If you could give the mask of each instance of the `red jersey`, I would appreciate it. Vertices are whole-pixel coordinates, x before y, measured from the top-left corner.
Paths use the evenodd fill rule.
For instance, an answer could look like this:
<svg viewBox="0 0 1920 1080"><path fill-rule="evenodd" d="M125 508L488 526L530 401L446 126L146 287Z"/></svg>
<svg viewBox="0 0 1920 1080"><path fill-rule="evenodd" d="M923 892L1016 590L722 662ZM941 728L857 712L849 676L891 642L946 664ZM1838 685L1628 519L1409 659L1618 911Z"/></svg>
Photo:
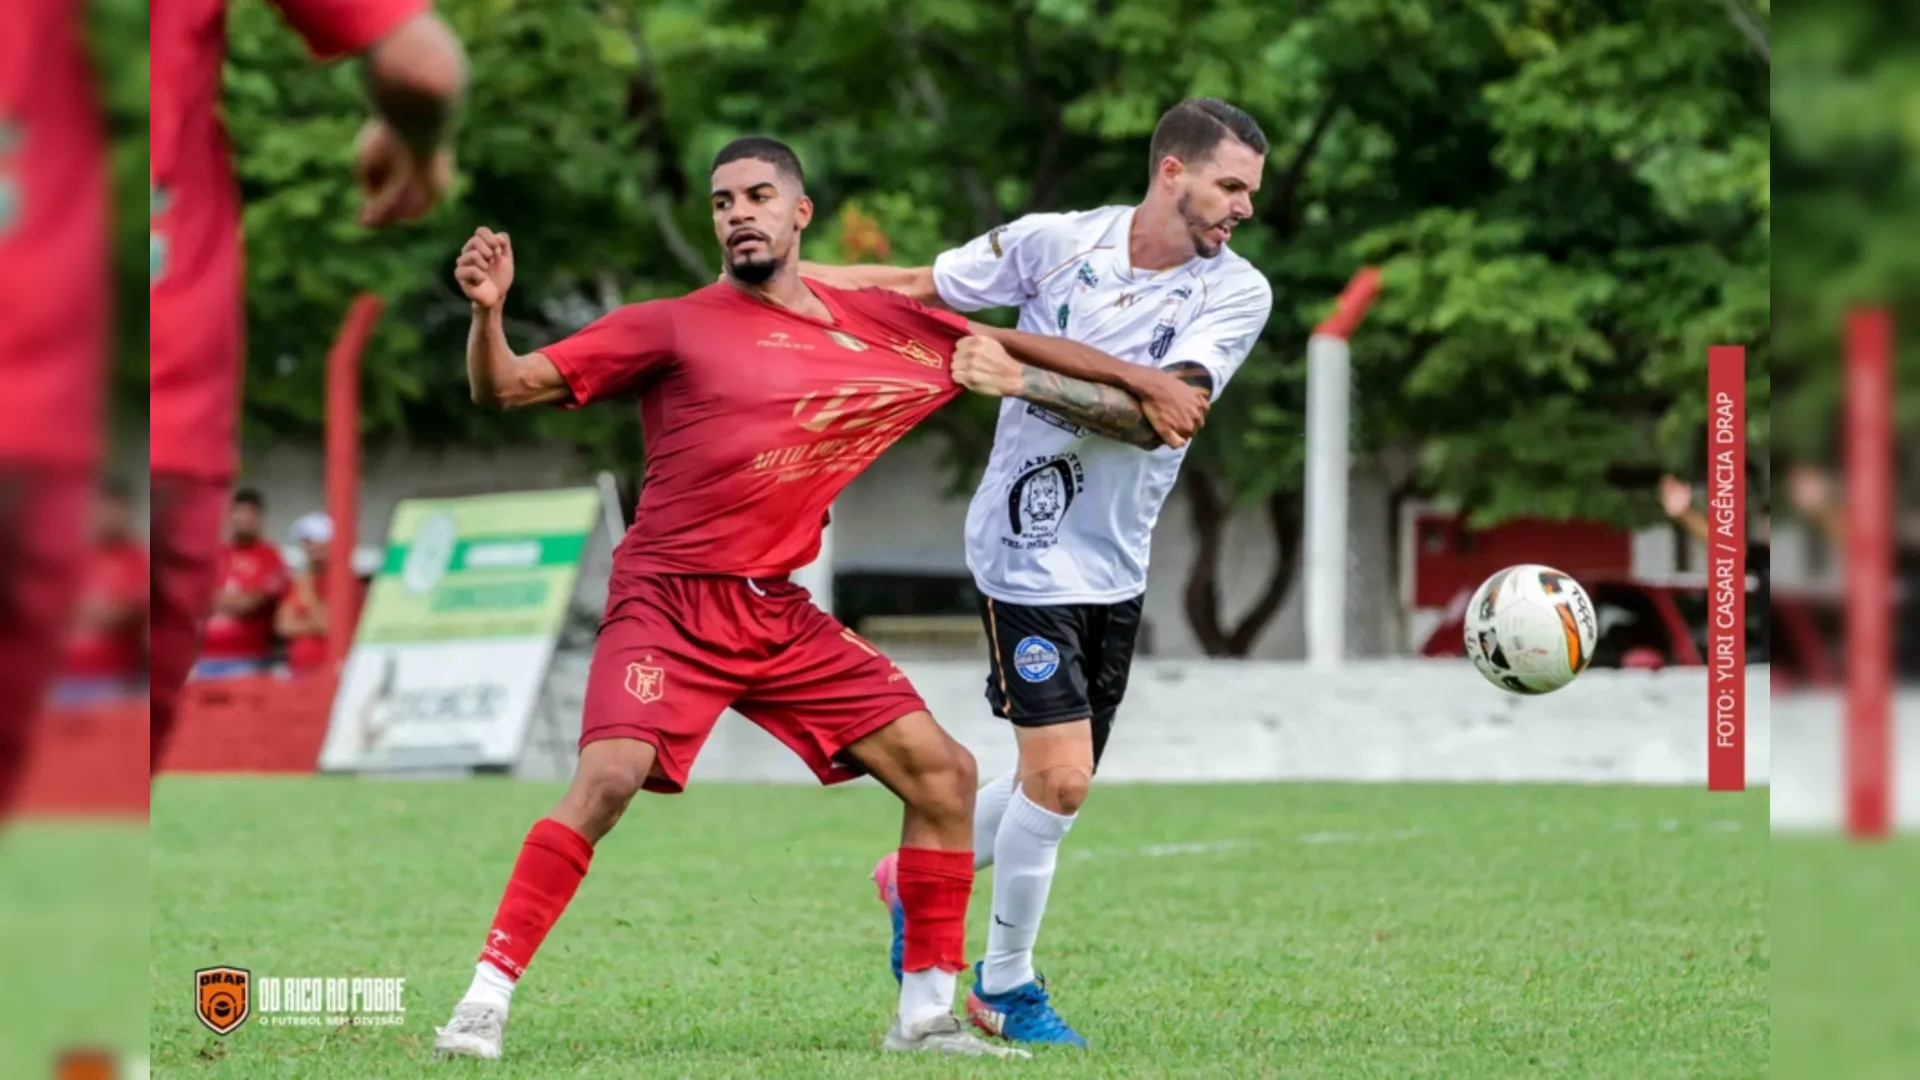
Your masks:
<svg viewBox="0 0 1920 1080"><path fill-rule="evenodd" d="M634 524L616 551L611 587L616 600L638 575L677 574L778 578L810 563L819 552L825 515L835 496L888 446L961 392L948 373L953 347L967 333L966 320L880 290L843 291L808 282L833 315L831 324L763 302L721 282L680 298L625 306L559 343L541 349L566 379L577 405L637 393L644 430L647 470Z"/></svg>
<svg viewBox="0 0 1920 1080"><path fill-rule="evenodd" d="M150 29L151 56L150 331L151 411L150 470L223 480L235 472L237 419L243 364L245 325L239 194L219 113L227 0L165 0L152 6ZM324 59L360 52L429 6L427 0L272 0L317 56Z"/></svg>
<svg viewBox="0 0 1920 1080"><path fill-rule="evenodd" d="M110 318L107 169L103 129L86 52L80 0L0 0L0 298L0 385L0 460L90 465L98 456L102 426L101 405Z"/></svg>
<svg viewBox="0 0 1920 1080"><path fill-rule="evenodd" d="M97 604L111 604L131 611L131 617L120 627L76 626L68 636L62 667L63 675L79 678L133 678L141 673L145 659L145 628L149 607L150 580L148 555L136 545L131 543L96 549L91 555L82 583L79 604L82 611Z"/></svg>
<svg viewBox="0 0 1920 1080"><path fill-rule="evenodd" d="M324 667L328 658L328 639L326 634L302 634L289 639L286 660L288 668L296 672L312 671ZM298 589L290 589L282 605L293 610L297 616L304 617L309 613ZM313 593L324 605L326 595L327 583L325 570L309 571Z"/></svg>
<svg viewBox="0 0 1920 1080"><path fill-rule="evenodd" d="M273 646L275 611L289 584L284 560L271 544L257 541L249 544L230 546L222 552L218 592L237 591L265 595L269 600L251 616L239 617L215 612L209 616L205 626L200 658L219 660L266 660Z"/></svg>

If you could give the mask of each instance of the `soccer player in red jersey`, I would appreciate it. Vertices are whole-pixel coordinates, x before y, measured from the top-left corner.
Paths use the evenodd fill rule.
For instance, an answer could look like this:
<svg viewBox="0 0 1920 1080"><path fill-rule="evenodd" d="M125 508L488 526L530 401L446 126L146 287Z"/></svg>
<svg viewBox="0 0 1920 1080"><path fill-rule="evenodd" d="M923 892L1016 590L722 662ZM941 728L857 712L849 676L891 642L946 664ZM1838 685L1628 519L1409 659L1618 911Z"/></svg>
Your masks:
<svg viewBox="0 0 1920 1080"><path fill-rule="evenodd" d="M982 327L883 290L840 291L798 276L799 235L813 215L797 158L776 140L747 138L722 149L711 170L713 223L724 250L725 279L683 297L624 306L573 336L525 356L514 355L503 332L501 306L513 277L509 237L480 229L459 256L455 275L474 308L467 371L476 403L508 408L637 398L646 441L647 475L633 525L615 553L609 596L588 680L576 775L563 799L528 833L482 948L473 984L435 1040L439 1054L498 1058L512 990L586 875L594 850L639 790L678 793L721 711L731 706L794 750L827 785L871 773L906 804L897 885L905 913L903 977L898 1011L882 1045L888 1050L1026 1056L972 1036L952 1013L956 973L964 964L965 918L972 885L973 757L934 722L904 672L816 605L788 574L814 560L831 500L894 441L961 391L972 357L1015 355L1058 373L1047 382L1060 395L1125 394L1069 375L1116 382L1138 372L1078 343ZM1146 387L1175 439L1189 438L1204 417L1204 397L1168 375Z"/></svg>
<svg viewBox="0 0 1920 1080"><path fill-rule="evenodd" d="M239 193L219 112L228 0L164 0L151 10L150 386L153 562L151 760L156 771L173 721L180 690L196 656L198 626L214 594L220 554L220 523L236 468L236 434L244 350L244 316ZM376 118L362 131L357 147L356 174L366 196L360 221L373 227L415 220L433 207L452 180L452 157L446 145L457 101L465 90L465 64L457 38L429 9L429 0L271 0L319 58L361 57Z"/></svg>
<svg viewBox="0 0 1920 1080"><path fill-rule="evenodd" d="M0 298L0 381L7 389L0 397L0 813L9 808L30 747L30 732L58 660L86 561L84 533L101 445L101 406L110 317L107 208L108 178L105 146L78 0L0 0Z"/></svg>

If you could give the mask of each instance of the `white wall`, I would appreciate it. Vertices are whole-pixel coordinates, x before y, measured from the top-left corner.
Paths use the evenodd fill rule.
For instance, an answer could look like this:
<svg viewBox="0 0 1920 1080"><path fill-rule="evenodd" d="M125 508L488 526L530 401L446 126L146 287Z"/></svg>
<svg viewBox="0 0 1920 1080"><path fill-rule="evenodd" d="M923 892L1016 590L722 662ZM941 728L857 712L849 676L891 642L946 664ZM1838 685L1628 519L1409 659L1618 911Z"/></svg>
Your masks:
<svg viewBox="0 0 1920 1080"><path fill-rule="evenodd" d="M1360 662L1337 672L1316 671L1299 664L1220 661L1145 661L1137 668L1102 770L1105 780L1158 782L1282 780L1625 783L1704 786L1706 774L1706 676L1703 669L1656 672L1591 671L1559 693L1533 698L1491 688L1465 661L1393 661ZM976 754L983 775L996 775L1014 765L1013 738L984 703L981 666L957 661L906 661L901 664L937 719ZM726 715L692 772L696 779L809 782L812 775L781 745L737 715ZM1748 679L1747 777L1753 787L1768 784L1772 757L1767 671L1756 667ZM574 653L556 663L553 685L564 747L577 736L586 657ZM570 759L530 763L533 774L566 775Z"/></svg>

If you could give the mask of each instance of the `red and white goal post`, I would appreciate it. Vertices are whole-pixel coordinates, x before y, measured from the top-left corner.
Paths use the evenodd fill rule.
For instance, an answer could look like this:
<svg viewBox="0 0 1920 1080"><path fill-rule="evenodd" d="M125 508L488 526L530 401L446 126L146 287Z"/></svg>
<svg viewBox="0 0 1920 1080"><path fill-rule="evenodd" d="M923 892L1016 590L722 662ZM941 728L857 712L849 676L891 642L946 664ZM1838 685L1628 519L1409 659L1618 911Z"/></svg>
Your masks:
<svg viewBox="0 0 1920 1080"><path fill-rule="evenodd" d="M1346 649L1346 617L1349 582L1348 519L1350 492L1350 406L1352 387L1349 342L1380 290L1380 271L1373 266L1357 271L1337 300L1333 312L1316 327L1308 346L1308 377L1305 515L1305 623L1309 664L1317 668L1337 668L1344 662Z"/></svg>

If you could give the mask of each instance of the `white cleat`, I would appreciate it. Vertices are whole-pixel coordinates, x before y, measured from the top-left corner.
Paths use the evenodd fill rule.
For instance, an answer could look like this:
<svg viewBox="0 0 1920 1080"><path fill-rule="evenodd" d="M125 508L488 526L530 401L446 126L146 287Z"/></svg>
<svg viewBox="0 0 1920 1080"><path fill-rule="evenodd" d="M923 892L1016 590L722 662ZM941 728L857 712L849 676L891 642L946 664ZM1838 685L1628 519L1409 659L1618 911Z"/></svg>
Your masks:
<svg viewBox="0 0 1920 1080"><path fill-rule="evenodd" d="M949 1055L992 1056L1007 1058L1030 1058L1032 1054L1019 1048L987 1042L968 1031L957 1017L944 1013L919 1022L909 1028L904 1028L897 1014L883 1041L882 1048L888 1052L919 1052Z"/></svg>
<svg viewBox="0 0 1920 1080"><path fill-rule="evenodd" d="M501 1058L506 1011L494 1005L474 1002L462 1002L457 1005L447 1025L436 1029L434 1048L436 1056L444 1058L463 1057L492 1060Z"/></svg>

